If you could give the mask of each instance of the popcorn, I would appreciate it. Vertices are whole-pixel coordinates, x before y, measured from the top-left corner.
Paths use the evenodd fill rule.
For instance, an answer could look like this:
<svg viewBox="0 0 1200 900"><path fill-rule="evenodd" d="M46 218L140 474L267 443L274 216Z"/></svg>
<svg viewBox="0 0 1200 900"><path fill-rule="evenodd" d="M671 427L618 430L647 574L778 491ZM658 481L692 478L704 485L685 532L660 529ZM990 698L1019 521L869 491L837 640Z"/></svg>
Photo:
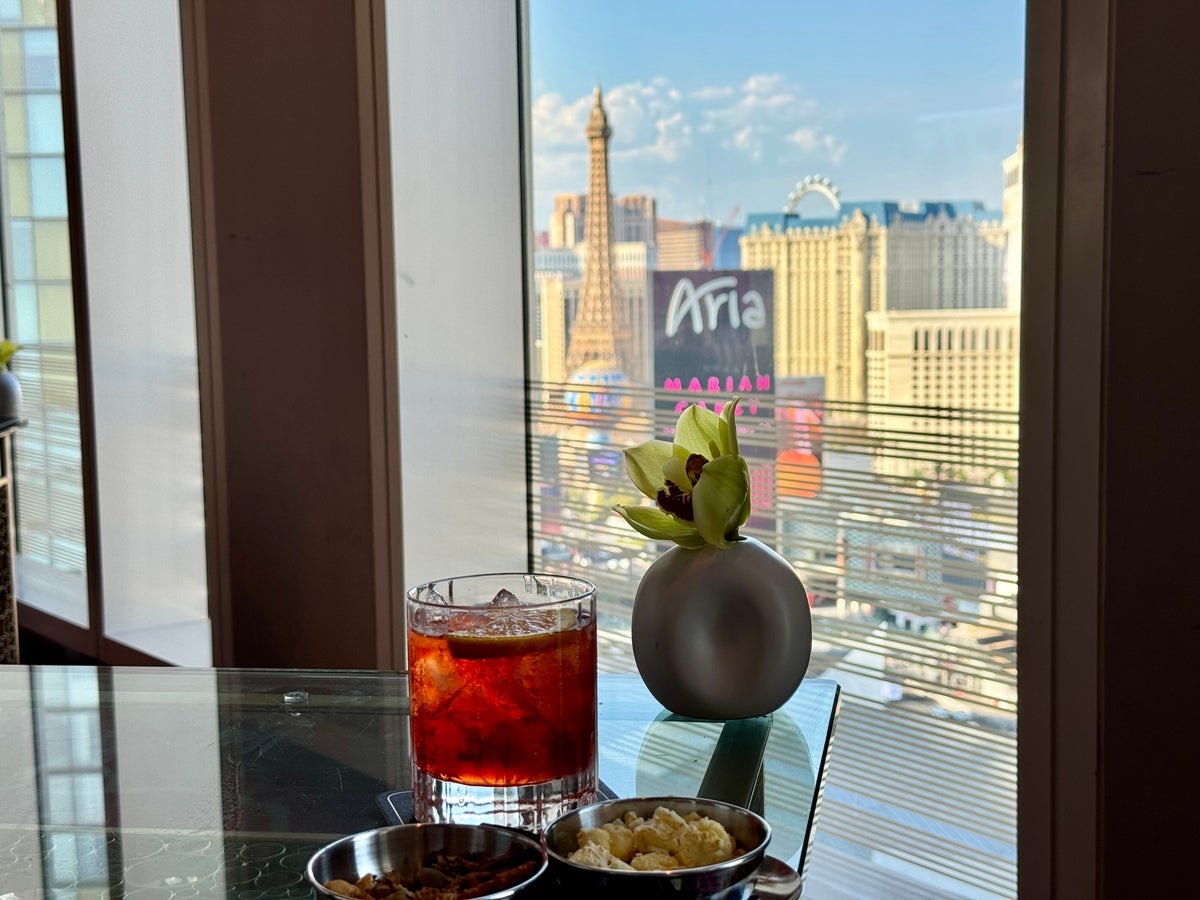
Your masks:
<svg viewBox="0 0 1200 900"><path fill-rule="evenodd" d="M634 846L639 853L655 853L660 851L672 855L678 851L681 834L687 829L688 823L677 813L664 807L658 807L650 821L642 823L633 829Z"/></svg>
<svg viewBox="0 0 1200 900"><path fill-rule="evenodd" d="M622 822L613 822L602 825L602 830L608 835L609 843L609 849L612 855L622 860L630 859L635 851L633 832Z"/></svg>
<svg viewBox="0 0 1200 900"><path fill-rule="evenodd" d="M569 854L568 859L579 864L602 868L648 871L700 867L719 863L741 854L733 839L719 822L693 812L685 818L674 811L660 805L648 821L628 811L622 818L595 828L581 829L578 838L579 849Z"/></svg>
<svg viewBox="0 0 1200 900"><path fill-rule="evenodd" d="M611 842L612 832L607 825L601 828L585 828L580 830L578 837L578 843L581 848L585 846L595 846L602 849L606 852L611 852ZM622 854L618 853L614 855L620 856Z"/></svg>
<svg viewBox="0 0 1200 900"><path fill-rule="evenodd" d="M729 859L734 855L734 841L721 824L710 819L698 817L680 837L677 855L679 859L685 866L692 867L707 865L713 861Z"/></svg>
<svg viewBox="0 0 1200 900"><path fill-rule="evenodd" d="M678 859L670 853L662 851L636 853L633 857L630 864L634 870L645 871L675 869L680 867Z"/></svg>
<svg viewBox="0 0 1200 900"><path fill-rule="evenodd" d="M618 857L614 856L610 851L593 842L586 844L581 844L579 849L570 854L569 859L579 864L597 868L616 869L632 869L631 865Z"/></svg>

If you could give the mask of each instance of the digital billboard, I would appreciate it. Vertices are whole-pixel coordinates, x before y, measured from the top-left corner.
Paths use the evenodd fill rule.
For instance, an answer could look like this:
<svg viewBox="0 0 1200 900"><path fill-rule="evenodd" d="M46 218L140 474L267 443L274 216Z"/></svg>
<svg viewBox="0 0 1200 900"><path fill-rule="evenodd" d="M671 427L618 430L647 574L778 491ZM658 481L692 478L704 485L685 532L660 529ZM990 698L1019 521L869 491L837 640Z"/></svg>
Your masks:
<svg viewBox="0 0 1200 900"><path fill-rule="evenodd" d="M775 414L778 423L777 490L779 495L803 498L813 498L822 486L822 471L825 383L824 376L777 378L776 389L777 406Z"/></svg>
<svg viewBox="0 0 1200 900"><path fill-rule="evenodd" d="M743 399L738 413L740 450L751 468L753 517L750 526L766 522L774 506L774 466L776 447L772 430L774 387L774 272L767 270L659 271L653 275L654 383L659 392L660 419L671 422L690 403L700 403L717 412L735 394Z"/></svg>

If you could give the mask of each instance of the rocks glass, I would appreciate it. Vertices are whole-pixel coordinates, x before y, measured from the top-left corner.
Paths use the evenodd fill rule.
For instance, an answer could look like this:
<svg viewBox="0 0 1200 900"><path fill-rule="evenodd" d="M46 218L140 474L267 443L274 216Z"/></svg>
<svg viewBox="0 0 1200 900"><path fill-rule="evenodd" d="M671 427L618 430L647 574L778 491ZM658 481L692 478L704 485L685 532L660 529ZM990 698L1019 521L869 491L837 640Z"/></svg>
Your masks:
<svg viewBox="0 0 1200 900"><path fill-rule="evenodd" d="M493 823L537 831L564 812L597 800L596 596L592 583L559 575L511 573L455 577L413 587L406 593L414 814L418 822Z"/></svg>

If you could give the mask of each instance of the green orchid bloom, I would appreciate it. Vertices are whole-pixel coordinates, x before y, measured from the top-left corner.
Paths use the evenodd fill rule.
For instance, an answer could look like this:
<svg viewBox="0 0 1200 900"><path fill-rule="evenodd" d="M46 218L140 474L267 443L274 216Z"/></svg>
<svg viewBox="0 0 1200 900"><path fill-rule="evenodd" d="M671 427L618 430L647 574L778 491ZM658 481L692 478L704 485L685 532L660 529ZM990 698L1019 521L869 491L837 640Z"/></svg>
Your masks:
<svg viewBox="0 0 1200 900"><path fill-rule="evenodd" d="M671 540L689 550L710 546L725 548L742 539L738 531L750 515L749 472L745 459L739 455L735 418L740 397L734 397L719 414L694 404L687 407L679 417L673 442L652 440L623 452L629 477L643 494L655 501L656 506L617 506L613 507L636 531L653 540Z"/></svg>
<svg viewBox="0 0 1200 900"><path fill-rule="evenodd" d="M0 370L7 369L9 362L14 354L19 350L23 349L23 345L17 344L6 338L0 341Z"/></svg>

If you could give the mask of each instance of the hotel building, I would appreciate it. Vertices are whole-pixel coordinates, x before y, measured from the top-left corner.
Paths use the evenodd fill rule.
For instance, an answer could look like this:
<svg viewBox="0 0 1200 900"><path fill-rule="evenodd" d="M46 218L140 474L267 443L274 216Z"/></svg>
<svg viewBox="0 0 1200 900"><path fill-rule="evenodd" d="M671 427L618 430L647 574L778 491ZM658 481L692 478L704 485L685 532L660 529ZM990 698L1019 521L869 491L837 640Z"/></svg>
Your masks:
<svg viewBox="0 0 1200 900"><path fill-rule="evenodd" d="M986 211L979 202L896 203L888 201L842 205L836 218L812 220L785 213L749 215L745 234L740 240L742 264L746 269L770 269L776 273L776 377L824 376L828 399L855 402L867 401L867 313L903 310L997 308L1004 307L1003 272L1006 235L999 214Z"/></svg>

